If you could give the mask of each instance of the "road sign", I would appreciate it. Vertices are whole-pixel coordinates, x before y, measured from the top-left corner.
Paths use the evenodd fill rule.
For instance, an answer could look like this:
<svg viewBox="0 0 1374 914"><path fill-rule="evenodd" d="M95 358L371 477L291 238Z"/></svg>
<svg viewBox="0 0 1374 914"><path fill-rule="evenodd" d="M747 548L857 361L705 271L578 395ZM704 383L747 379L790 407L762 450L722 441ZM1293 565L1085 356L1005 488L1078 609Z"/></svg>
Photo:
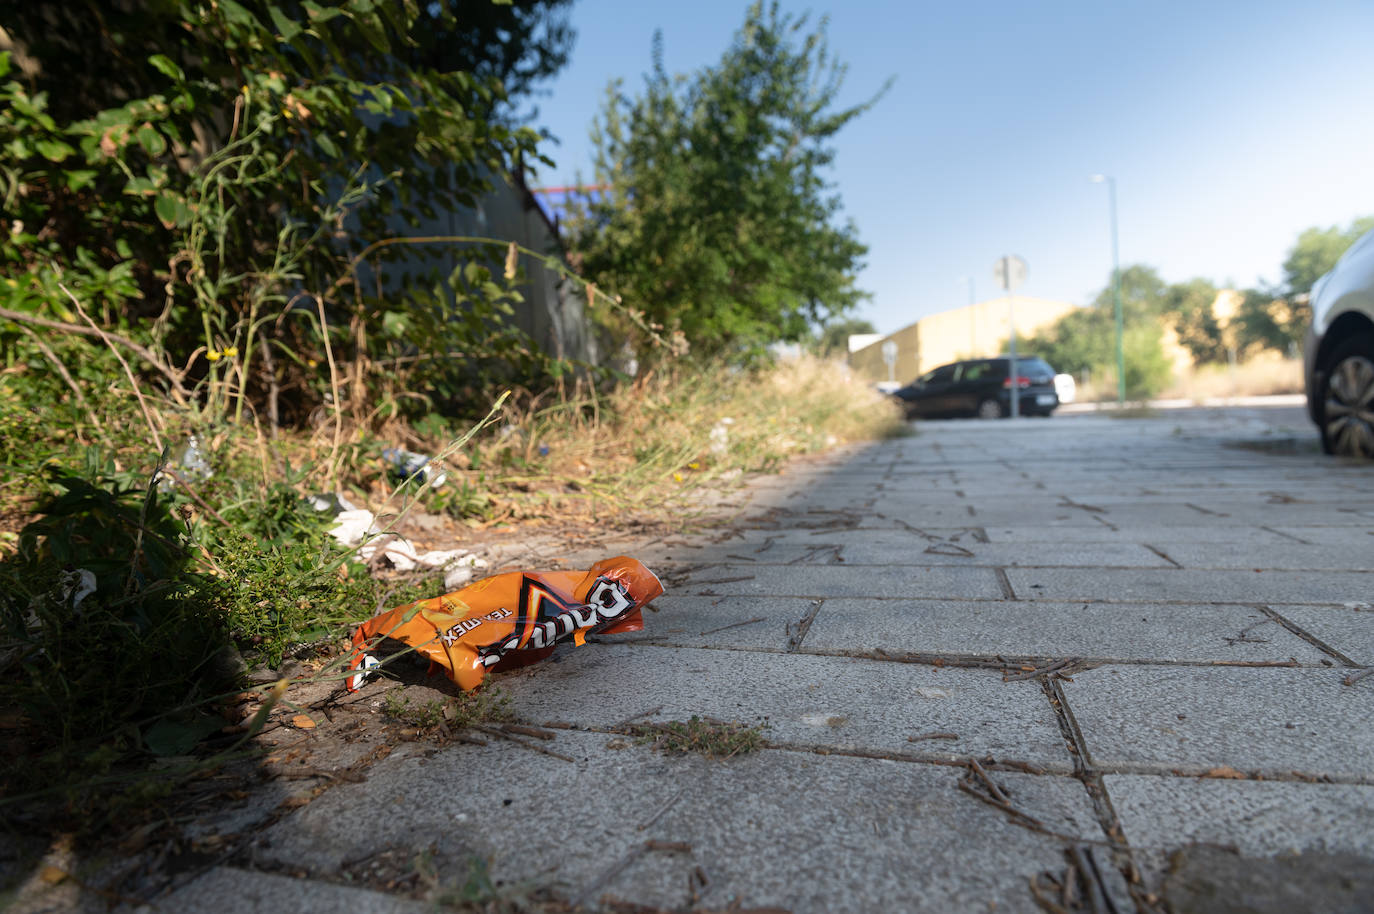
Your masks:
<svg viewBox="0 0 1374 914"><path fill-rule="evenodd" d="M993 275L996 282L1000 287L1009 292L1013 291L1023 284L1027 275L1028 268L1026 262L1017 255L1007 255L998 259L994 264Z"/></svg>
<svg viewBox="0 0 1374 914"><path fill-rule="evenodd" d="M889 366L894 366L898 355L898 345L893 340L887 340L882 344L881 351L884 362Z"/></svg>

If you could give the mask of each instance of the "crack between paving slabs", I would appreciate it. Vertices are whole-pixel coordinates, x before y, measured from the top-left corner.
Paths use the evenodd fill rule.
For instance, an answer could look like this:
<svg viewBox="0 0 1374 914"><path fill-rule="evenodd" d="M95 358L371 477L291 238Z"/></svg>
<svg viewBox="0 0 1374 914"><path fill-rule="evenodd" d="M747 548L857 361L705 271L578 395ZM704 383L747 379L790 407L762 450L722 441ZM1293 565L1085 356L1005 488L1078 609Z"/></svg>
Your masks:
<svg viewBox="0 0 1374 914"><path fill-rule="evenodd" d="M1076 778L1083 784L1098 822L1110 845L1113 863L1124 878L1129 892L1139 911L1157 911L1157 900L1146 893L1142 876L1104 783L1101 772L1092 764L1083 734L1069 706L1061 684L1052 677L1048 676L1041 680L1041 685L1058 723L1074 762ZM1116 910L1114 904L1106 910ZM1109 904L1111 896L1105 895Z"/></svg>
<svg viewBox="0 0 1374 914"><path fill-rule="evenodd" d="M1283 627L1287 630L1348 667L1359 669L1360 665L1346 655L1305 630L1267 605L1252 604L1253 607Z"/></svg>
<svg viewBox="0 0 1374 914"><path fill-rule="evenodd" d="M999 586L1002 591L1003 599L1011 601L1018 600L1004 567L995 567L994 570Z"/></svg>
<svg viewBox="0 0 1374 914"><path fill-rule="evenodd" d="M876 647L871 649L779 648L727 644L692 644L694 650L754 653L794 653L809 656L872 660L933 666L939 668L993 669L1004 673L1009 681L1050 676L1059 680L1073 681L1073 675L1107 665L1162 666L1188 668L1209 667L1262 668L1300 668L1304 665L1291 658L1283 661L1249 660L1183 660L1159 658L1084 657L1050 658L1039 656L938 654L919 652L895 652ZM666 639L649 637L619 643L629 647L679 648L683 645ZM730 629L767 620L763 617L725 626ZM1360 679L1372 674L1363 673L1356 668ZM603 643L598 639L590 638L588 643Z"/></svg>
<svg viewBox="0 0 1374 914"><path fill-rule="evenodd" d="M1149 550L1158 556L1171 564L1175 569L1184 567L1161 549L1152 545L1146 544L1142 544Z"/></svg>
<svg viewBox="0 0 1374 914"><path fill-rule="evenodd" d="M1268 526L1261 525L1258 529L1260 529L1305 545L1316 545L1314 543L1299 537Z"/></svg>
<svg viewBox="0 0 1374 914"><path fill-rule="evenodd" d="M787 631L789 636L787 650L790 653L798 652L814 620L820 609L825 602L825 598L820 598L812 601L812 605L804 616L799 622L794 630L792 624L788 622Z"/></svg>

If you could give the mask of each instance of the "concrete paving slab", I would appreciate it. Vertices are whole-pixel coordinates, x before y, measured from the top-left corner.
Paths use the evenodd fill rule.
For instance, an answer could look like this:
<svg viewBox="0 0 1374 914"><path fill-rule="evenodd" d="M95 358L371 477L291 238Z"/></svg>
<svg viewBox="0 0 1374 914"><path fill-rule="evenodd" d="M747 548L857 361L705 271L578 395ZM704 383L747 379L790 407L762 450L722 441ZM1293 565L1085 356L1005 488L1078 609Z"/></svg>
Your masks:
<svg viewBox="0 0 1374 914"><path fill-rule="evenodd" d="M1215 526L1201 525L1143 525L1115 526L1100 523L1094 526L1062 527L1049 528L1032 526L984 526L988 540L993 543L1067 543L1074 542L1097 543L1124 542L1164 544L1168 546L1190 543L1212 543L1217 541L1219 532ZM1226 541L1242 546L1296 544L1296 540L1277 531L1257 526L1232 526L1225 531Z"/></svg>
<svg viewBox="0 0 1374 914"><path fill-rule="evenodd" d="M1374 607L1365 602L1361 608L1353 608L1361 604L1355 603L1348 607L1285 607L1281 615L1307 632L1362 666L1374 665ZM1374 701L1374 689L1370 690L1371 701ZM1370 679L1369 686L1374 687L1374 679Z"/></svg>
<svg viewBox="0 0 1374 914"><path fill-rule="evenodd" d="M1105 523L1115 526L1152 525L1228 526L1236 522L1232 519L1180 503L1135 503L1116 506L1108 510L1096 511L1054 503L1023 508L1018 504L1008 501L990 504L974 502L973 522L981 526L1090 526ZM909 506L893 502L884 502L883 511L915 524L926 508L917 505ZM1091 502L1082 502L1095 507Z"/></svg>
<svg viewBox="0 0 1374 914"><path fill-rule="evenodd" d="M1229 541L1200 543L1178 543L1162 540L1151 544L1168 554L1169 558L1186 568L1292 570L1323 570L1336 571L1369 570L1374 563L1374 539L1364 543L1352 536L1341 544L1308 545L1292 542L1282 545L1241 544Z"/></svg>
<svg viewBox="0 0 1374 914"><path fill-rule="evenodd" d="M290 911L294 914L336 914L345 910L351 914L421 914L435 910L431 904L379 892L318 880L299 879L277 874L224 867L216 867L187 885L145 907L140 911L176 914L255 914L268 911Z"/></svg>
<svg viewBox="0 0 1374 914"><path fill-rule="evenodd" d="M1081 729L1092 761L1103 769L1154 773L1175 771L1200 772L1227 766L1241 771L1353 779L1371 778L1370 759L1374 757L1374 729L1357 723L1368 719L1370 704L1369 691L1340 684L1348 668L1308 669L1138 666L1114 666L1087 671L1062 684L1069 706Z"/></svg>
<svg viewBox="0 0 1374 914"><path fill-rule="evenodd" d="M928 541L918 537L895 541L889 536L887 541L844 545L842 553L845 563L855 565L909 565L913 566L954 565L1009 567L1021 565L1036 566L1100 567L1173 567L1170 562L1144 545L1129 543L996 543L977 543L970 538L953 544L946 541Z"/></svg>
<svg viewBox="0 0 1374 914"><path fill-rule="evenodd" d="M1284 604L1336 604L1368 598L1374 591L1374 574L1362 572L1306 572L1250 570L1148 569L1099 569L1090 574L1058 568L1027 569L1007 569L1006 574L1017 599L1071 601L1275 603Z"/></svg>
<svg viewBox="0 0 1374 914"><path fill-rule="evenodd" d="M1271 527L1277 531L1298 540L1313 544L1342 546L1354 543L1365 543L1367 549L1374 550L1374 524L1365 524L1350 526L1333 526L1322 524L1304 525L1276 524Z"/></svg>
<svg viewBox="0 0 1374 914"><path fill-rule="evenodd" d="M1240 606L1079 603L892 601L838 599L825 601L812 624L805 643L812 650L884 649L966 656L1006 656L1204 663L1283 663L1295 657L1302 664L1317 665L1327 655L1254 608Z"/></svg>
<svg viewBox="0 0 1374 914"><path fill-rule="evenodd" d="M559 653L532 672L497 677L520 717L533 722L559 721L585 728L609 728L633 716L661 709L644 720L686 720L695 715L753 724L767 722L771 741L834 750L909 754L946 760L976 756L1017 757L1054 770L1069 771L1069 756L1055 716L1037 682L1004 682L997 670L941 668L917 664L795 653L773 653L763 656L744 651L673 648L641 644L600 644ZM913 743L907 738L932 732L956 732L959 739Z"/></svg>
<svg viewBox="0 0 1374 914"><path fill-rule="evenodd" d="M741 597L725 598L665 596L653 602L659 613L645 613L645 630L637 633L597 636L597 640L606 643L649 643L687 647L769 650L787 650L791 629L813 609L814 601L798 598Z"/></svg>
<svg viewBox="0 0 1374 914"><path fill-rule="evenodd" d="M815 566L805 565L756 567L748 564L716 565L694 572L682 589L683 595L712 596L798 596L816 598L851 596L906 597L914 594L930 597L998 598L1003 594L996 571L988 568L931 567L907 570L900 573L875 574L871 569L842 566Z"/></svg>
<svg viewBox="0 0 1374 914"><path fill-rule="evenodd" d="M553 887L565 897L597 904L615 899L648 906L677 907L690 903L689 877L700 866L709 880L697 902L701 906L775 907L798 914L839 911L1037 911L1026 884L1033 873L1063 867L1056 840L1010 824L1001 813L957 790L958 768L769 750L725 760L657 755L644 747L609 748L606 735L563 732L551 746L578 760L570 765L505 743L445 748L423 757L375 766L368 784L337 787L269 832L257 855L325 873L377 849L416 841L417 836L461 833L470 840L472 851L489 860L493 880ZM999 772L994 776L1019 806L1064 833L1096 840L1102 837L1079 781ZM615 872L647 840L681 842L682 851L650 850Z"/></svg>
<svg viewBox="0 0 1374 914"><path fill-rule="evenodd" d="M830 543L844 545L879 545L892 542L905 543L909 541L922 544L937 541L950 541L960 543L981 541L984 535L981 527L976 525L934 526L907 524L875 514L863 518L859 526L848 528L800 529L753 528L741 530L739 537L726 540L723 545L730 546L730 551L738 551L741 545L747 547L747 554L758 560L766 560L765 551L770 541L775 545L811 546L820 543Z"/></svg>
<svg viewBox="0 0 1374 914"><path fill-rule="evenodd" d="M1374 523L1374 504L1370 504L1368 499L1354 499L1348 493L1344 505L1303 503L1279 505L1219 501L1210 499L1197 502L1197 506L1226 515L1234 522L1284 526L1307 525L1345 526L1367 528ZM1363 502L1364 506L1352 507L1351 502Z"/></svg>
<svg viewBox="0 0 1374 914"><path fill-rule="evenodd" d="M1269 856L1310 851L1355 854L1374 859L1374 786L1107 774L1103 781L1127 840L1139 861L1155 878L1165 868L1168 855L1184 844L1201 843L1235 847L1246 856Z"/></svg>

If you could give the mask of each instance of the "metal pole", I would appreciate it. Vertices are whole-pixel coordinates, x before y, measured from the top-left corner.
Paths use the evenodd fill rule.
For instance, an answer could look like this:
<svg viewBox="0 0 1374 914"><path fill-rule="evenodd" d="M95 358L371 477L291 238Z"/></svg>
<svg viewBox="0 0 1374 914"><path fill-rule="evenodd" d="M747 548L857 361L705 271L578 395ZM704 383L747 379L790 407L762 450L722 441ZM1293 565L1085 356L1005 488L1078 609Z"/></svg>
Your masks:
<svg viewBox="0 0 1374 914"><path fill-rule="evenodd" d="M976 358L978 354L976 339L977 339L977 321L974 279L970 274L967 279L969 298L970 322L970 328L971 334L970 341L971 347L969 353L969 358Z"/></svg>
<svg viewBox="0 0 1374 914"><path fill-rule="evenodd" d="M1011 275L1010 257L1003 257L1003 275L1007 277L1006 291L1008 298L1008 310L1010 330L1010 358L1009 369L1011 418L1019 418L1019 379L1017 369L1017 338L1014 320L1014 310L1010 279Z"/></svg>
<svg viewBox="0 0 1374 914"><path fill-rule="evenodd" d="M1116 195L1114 177L1108 175L1109 200L1113 265L1113 291L1115 314L1116 353L1118 373L1118 399L1119 407L1124 408L1125 394L1124 351L1123 346L1123 320L1118 243Z"/></svg>

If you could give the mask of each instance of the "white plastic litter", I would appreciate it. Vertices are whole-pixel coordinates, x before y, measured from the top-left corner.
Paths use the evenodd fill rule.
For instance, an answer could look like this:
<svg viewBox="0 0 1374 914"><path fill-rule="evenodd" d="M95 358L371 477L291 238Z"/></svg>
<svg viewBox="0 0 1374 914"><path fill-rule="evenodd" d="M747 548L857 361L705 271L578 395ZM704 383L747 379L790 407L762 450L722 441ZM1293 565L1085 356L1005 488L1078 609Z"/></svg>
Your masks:
<svg viewBox="0 0 1374 914"><path fill-rule="evenodd" d="M445 569L445 585L448 590L454 590L471 580L476 570L490 567L487 561L466 550L431 550L420 554L406 538L392 534L385 534L377 527L375 514L365 508L339 512L329 533L341 544L349 548L361 545L358 551L359 558L369 563L380 554L380 559L399 571L410 571L420 568Z"/></svg>
<svg viewBox="0 0 1374 914"><path fill-rule="evenodd" d="M709 434L709 449L711 454L717 457L724 457L729 451L729 426L734 423L733 417L723 417L714 425Z"/></svg>
<svg viewBox="0 0 1374 914"><path fill-rule="evenodd" d="M70 604L73 609L77 608L84 599L96 591L97 583L94 573L87 568L80 568L70 571L64 571L60 577L64 601L70 600Z"/></svg>
<svg viewBox="0 0 1374 914"><path fill-rule="evenodd" d="M381 533L374 527L375 515L365 508L341 511L335 518L335 526L329 530L330 535L346 547L358 546L366 536Z"/></svg>
<svg viewBox="0 0 1374 914"><path fill-rule="evenodd" d="M344 511L353 511L358 509L346 497L338 493L327 494L321 493L306 496L305 501L312 509L318 512L328 512L335 516Z"/></svg>

